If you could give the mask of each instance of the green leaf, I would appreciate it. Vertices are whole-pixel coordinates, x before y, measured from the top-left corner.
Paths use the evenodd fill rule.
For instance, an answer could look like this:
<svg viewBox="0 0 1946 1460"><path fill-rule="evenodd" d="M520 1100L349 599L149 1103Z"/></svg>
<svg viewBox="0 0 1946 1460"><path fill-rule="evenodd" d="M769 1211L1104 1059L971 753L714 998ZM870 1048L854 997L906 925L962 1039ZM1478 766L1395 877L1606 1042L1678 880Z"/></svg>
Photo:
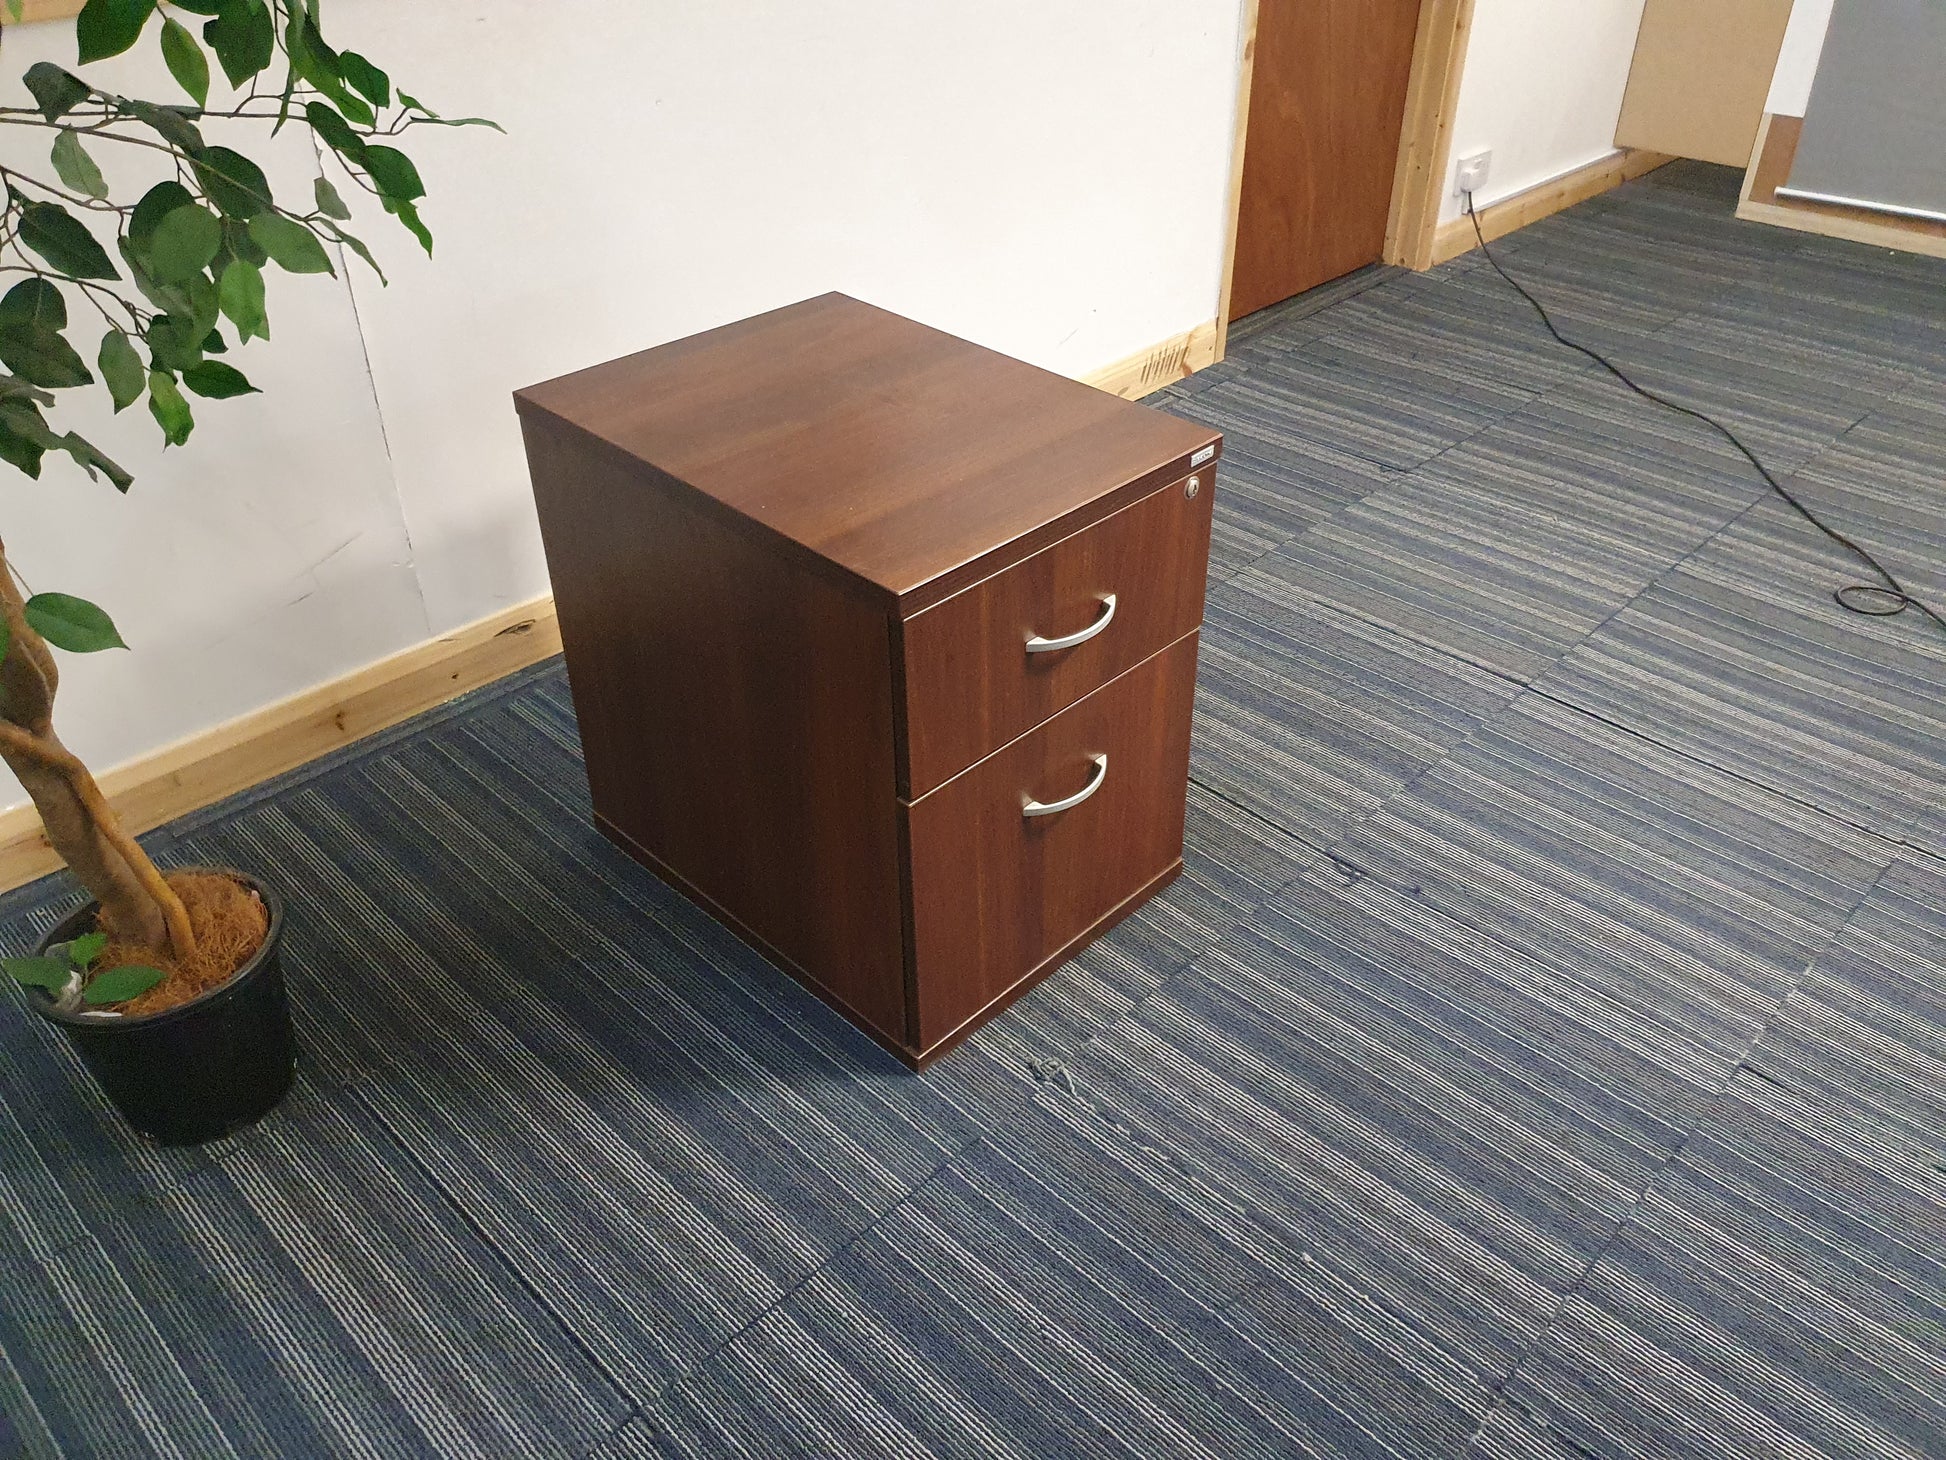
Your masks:
<svg viewBox="0 0 1946 1460"><path fill-rule="evenodd" d="M70 595L49 592L36 594L25 601L23 612L27 622L49 643L68 652L87 653L127 647L107 613L92 602Z"/></svg>
<svg viewBox="0 0 1946 1460"><path fill-rule="evenodd" d="M142 994L164 980L166 975L156 968L137 965L125 965L96 975L84 989L82 997L88 1005L97 1007L125 1002Z"/></svg>
<svg viewBox="0 0 1946 1460"><path fill-rule="evenodd" d="M57 992L64 988L73 973L66 960L39 956L0 959L0 967L21 984Z"/></svg>
<svg viewBox="0 0 1946 1460"><path fill-rule="evenodd" d="M170 73L200 107L207 105L210 86L210 71L208 59L192 34L174 18L166 18L161 35L161 49Z"/></svg>
<svg viewBox="0 0 1946 1460"><path fill-rule="evenodd" d="M99 472L108 476L112 483L119 491L126 492L133 481L133 476L77 434L71 432L55 440L54 446L67 454L87 471L92 480Z"/></svg>
<svg viewBox="0 0 1946 1460"><path fill-rule="evenodd" d="M226 363L207 360L183 373L183 384L196 394L211 399L227 399L258 392L242 373Z"/></svg>
<svg viewBox="0 0 1946 1460"><path fill-rule="evenodd" d="M194 428L193 412L171 376L161 370L150 374L150 411L163 430L167 444L180 446L186 442Z"/></svg>
<svg viewBox="0 0 1946 1460"><path fill-rule="evenodd" d="M23 78L47 122L54 122L90 97L91 91L87 84L64 69L49 62L38 62L28 69Z"/></svg>
<svg viewBox="0 0 1946 1460"><path fill-rule="evenodd" d="M193 157L202 153L206 145L200 132L184 109L130 98L118 98L118 110L135 117L153 129L174 148Z"/></svg>
<svg viewBox="0 0 1946 1460"><path fill-rule="evenodd" d="M46 391L11 376L0 375L0 403L32 401L44 406L54 406L56 398Z"/></svg>
<svg viewBox="0 0 1946 1460"><path fill-rule="evenodd" d="M175 209L158 224L147 249L151 275L159 284L179 284L204 271L214 259L222 244L222 226L216 215L199 205L191 204Z"/></svg>
<svg viewBox="0 0 1946 1460"><path fill-rule="evenodd" d="M0 459L34 479L40 478L44 450L12 430L7 424L4 417L0 417Z"/></svg>
<svg viewBox="0 0 1946 1460"><path fill-rule="evenodd" d="M397 217L420 242L428 256L432 256L434 245L432 235L422 220L415 205L411 202L386 196L381 200L386 211Z"/></svg>
<svg viewBox="0 0 1946 1460"><path fill-rule="evenodd" d="M133 46L155 8L155 0L87 0L76 22L80 63L85 64L123 53Z"/></svg>
<svg viewBox="0 0 1946 1460"><path fill-rule="evenodd" d="M96 931L76 938L62 945L57 945L58 950L74 967L85 971L100 954L109 941L105 932Z"/></svg>
<svg viewBox="0 0 1946 1460"><path fill-rule="evenodd" d="M113 279L119 276L105 251L86 226L55 202L37 202L26 206L21 212L17 230L20 241L60 273L82 279Z"/></svg>
<svg viewBox="0 0 1946 1460"><path fill-rule="evenodd" d="M342 74L352 87L379 109L391 105L391 83L386 73L357 53L346 51L339 56Z"/></svg>
<svg viewBox="0 0 1946 1460"><path fill-rule="evenodd" d="M416 167L404 153L388 146L369 146L365 154L365 166L381 192L388 198L404 203L409 203L425 196L426 191Z"/></svg>
<svg viewBox="0 0 1946 1460"><path fill-rule="evenodd" d="M203 340L201 347L205 354L223 354L228 352L228 347L221 334L220 329L213 328Z"/></svg>
<svg viewBox="0 0 1946 1460"><path fill-rule="evenodd" d="M207 274L197 274L181 285L162 288L161 292L170 298L169 308L172 315L182 321L185 339L199 347L201 339L221 320L217 283Z"/></svg>
<svg viewBox="0 0 1946 1460"><path fill-rule="evenodd" d="M251 159L226 147L210 147L193 165L198 180L212 202L228 217L247 220L272 208L272 189L262 169Z"/></svg>
<svg viewBox="0 0 1946 1460"><path fill-rule="evenodd" d="M34 384L49 389L72 388L92 383L94 377L78 354L58 331L36 324L0 324L0 359L16 374Z"/></svg>
<svg viewBox="0 0 1946 1460"><path fill-rule="evenodd" d="M149 190L136 205L131 214L128 227L128 238L139 253L146 251L149 242L162 219L178 208L196 202L194 195L180 183L172 180L158 184Z"/></svg>
<svg viewBox="0 0 1946 1460"><path fill-rule="evenodd" d="M138 353L125 334L112 328L103 338L98 359L100 373L112 396L115 412L119 413L142 398L147 388L147 372Z"/></svg>
<svg viewBox="0 0 1946 1460"><path fill-rule="evenodd" d="M36 325L55 330L64 330L68 323L68 312L62 292L53 284L44 278L35 277L23 281L12 288L0 301L0 325L19 324Z"/></svg>
<svg viewBox="0 0 1946 1460"><path fill-rule="evenodd" d="M11 628L4 620L0 620L0 662L4 662L7 653L11 646Z"/></svg>
<svg viewBox="0 0 1946 1460"><path fill-rule="evenodd" d="M370 107L344 84L343 59L325 43L312 16L302 4L291 6L291 15L285 38L286 48L294 73L336 105L346 118L361 126L373 126L376 117Z"/></svg>
<svg viewBox="0 0 1946 1460"><path fill-rule="evenodd" d="M152 319L145 332L145 338L152 351L155 366L164 371L183 371L201 363L203 358L202 341L208 332L193 319L171 315L163 315Z"/></svg>
<svg viewBox="0 0 1946 1460"><path fill-rule="evenodd" d="M219 299L222 312L236 327L240 344L254 337L265 339L270 338L266 313L265 285L261 269L246 259L234 259L224 270L219 287Z"/></svg>
<svg viewBox="0 0 1946 1460"><path fill-rule="evenodd" d="M240 220L226 219L225 228L226 261L230 258L246 260L261 268L268 260L268 256L249 236L247 224Z"/></svg>
<svg viewBox="0 0 1946 1460"><path fill-rule="evenodd" d="M324 248L309 228L277 214L264 214L250 221L250 236L281 268L294 273L336 273Z"/></svg>
<svg viewBox="0 0 1946 1460"><path fill-rule="evenodd" d="M330 218L340 221L347 221L353 216L350 208L346 205L338 191L328 178L320 176L315 180L314 191L318 211Z"/></svg>
<svg viewBox="0 0 1946 1460"><path fill-rule="evenodd" d="M341 155L352 161L362 162L365 148L363 138L330 106L324 102L312 101L306 104L304 116L318 136Z"/></svg>
<svg viewBox="0 0 1946 1460"><path fill-rule="evenodd" d="M203 27L204 40L216 54L232 86L241 87L269 66L275 55L275 22L265 0L223 0L215 17Z"/></svg>
<svg viewBox="0 0 1946 1460"><path fill-rule="evenodd" d="M356 236L334 228L332 234L340 244L351 249L368 265L384 284L389 286L389 282L368 246Z"/></svg>
<svg viewBox="0 0 1946 1460"><path fill-rule="evenodd" d="M98 166L85 150L78 135L72 130L62 129L52 147L52 161L58 175L70 190L97 199L108 197L109 187Z"/></svg>
<svg viewBox="0 0 1946 1460"><path fill-rule="evenodd" d="M43 450L62 449L62 442L47 425L38 406L20 401L0 402L0 421L4 421L17 435Z"/></svg>

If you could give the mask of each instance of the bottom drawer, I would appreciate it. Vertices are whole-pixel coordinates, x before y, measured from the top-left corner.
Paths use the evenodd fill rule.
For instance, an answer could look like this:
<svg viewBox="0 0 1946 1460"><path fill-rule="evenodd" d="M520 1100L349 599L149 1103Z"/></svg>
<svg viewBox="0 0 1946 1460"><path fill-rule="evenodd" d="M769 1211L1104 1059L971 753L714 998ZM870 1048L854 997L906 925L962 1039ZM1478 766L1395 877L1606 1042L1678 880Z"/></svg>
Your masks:
<svg viewBox="0 0 1946 1460"><path fill-rule="evenodd" d="M1192 632L904 809L909 832L918 1026L912 1043L927 1051L1089 932L1122 904L1175 867L1181 855L1198 636Z"/></svg>

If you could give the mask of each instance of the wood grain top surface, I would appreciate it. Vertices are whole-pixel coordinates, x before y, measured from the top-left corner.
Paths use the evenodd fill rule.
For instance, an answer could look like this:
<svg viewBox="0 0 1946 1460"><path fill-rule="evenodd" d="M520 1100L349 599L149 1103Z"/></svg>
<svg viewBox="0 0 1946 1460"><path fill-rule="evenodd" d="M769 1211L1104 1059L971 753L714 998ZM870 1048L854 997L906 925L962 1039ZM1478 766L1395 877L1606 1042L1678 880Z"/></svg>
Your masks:
<svg viewBox="0 0 1946 1460"><path fill-rule="evenodd" d="M1187 465L1190 455L1219 440L1219 433L1094 389L834 292L517 392L520 410L543 412L602 441L897 597L1147 478Z"/></svg>

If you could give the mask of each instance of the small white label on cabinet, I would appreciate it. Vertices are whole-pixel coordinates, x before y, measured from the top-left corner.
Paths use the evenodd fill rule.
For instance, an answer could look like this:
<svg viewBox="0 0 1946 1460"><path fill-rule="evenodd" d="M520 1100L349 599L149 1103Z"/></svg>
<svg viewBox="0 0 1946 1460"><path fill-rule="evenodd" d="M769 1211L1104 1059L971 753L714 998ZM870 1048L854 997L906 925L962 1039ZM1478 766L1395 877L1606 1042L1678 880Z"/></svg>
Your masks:
<svg viewBox="0 0 1946 1460"><path fill-rule="evenodd" d="M1199 450L1192 455L1189 462L1191 468L1199 467L1213 459L1216 453L1216 447L1212 444Z"/></svg>

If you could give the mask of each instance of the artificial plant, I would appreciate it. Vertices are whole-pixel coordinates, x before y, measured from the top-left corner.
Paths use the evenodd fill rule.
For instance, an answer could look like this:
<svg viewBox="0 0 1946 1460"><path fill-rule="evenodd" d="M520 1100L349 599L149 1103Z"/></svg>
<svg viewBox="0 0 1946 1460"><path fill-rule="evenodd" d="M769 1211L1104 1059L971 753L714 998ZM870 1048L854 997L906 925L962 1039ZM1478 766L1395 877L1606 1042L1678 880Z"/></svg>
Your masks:
<svg viewBox="0 0 1946 1460"><path fill-rule="evenodd" d="M264 271L332 275L347 250L378 272L371 250L345 226L354 218L344 194L366 193L431 251L432 239L417 209L425 191L414 163L391 142L415 127L492 124L439 117L361 55L333 49L322 33L317 0L89 0L77 17L77 71L42 62L24 72L33 105L0 106L0 128L34 130L51 140L44 165L21 161L28 149L0 143L0 284L16 279L0 298L0 460L37 479L51 451L126 493L133 477L83 436L49 424L61 391L104 390L117 412L145 403L168 447L186 443L196 423L190 397L224 400L256 390L225 355L269 334ZM99 904L103 932L179 960L195 955L196 932L179 896L117 819L86 767L56 738L51 719L58 674L51 648L84 653L125 646L109 614L87 600L56 592L27 593L0 543L0 754L33 799L52 845ZM72 1006L134 996L163 975L137 967L134 978L91 967L100 946L89 942L44 959L7 960L11 972ZM304 198L277 198L263 168L229 143L290 127L308 134L318 168ZM151 35L182 96L159 102L122 95L77 72L135 48ZM22 17L22 0L0 0L0 26ZM149 163L139 197L118 183ZM98 159L113 161L113 186Z"/></svg>

